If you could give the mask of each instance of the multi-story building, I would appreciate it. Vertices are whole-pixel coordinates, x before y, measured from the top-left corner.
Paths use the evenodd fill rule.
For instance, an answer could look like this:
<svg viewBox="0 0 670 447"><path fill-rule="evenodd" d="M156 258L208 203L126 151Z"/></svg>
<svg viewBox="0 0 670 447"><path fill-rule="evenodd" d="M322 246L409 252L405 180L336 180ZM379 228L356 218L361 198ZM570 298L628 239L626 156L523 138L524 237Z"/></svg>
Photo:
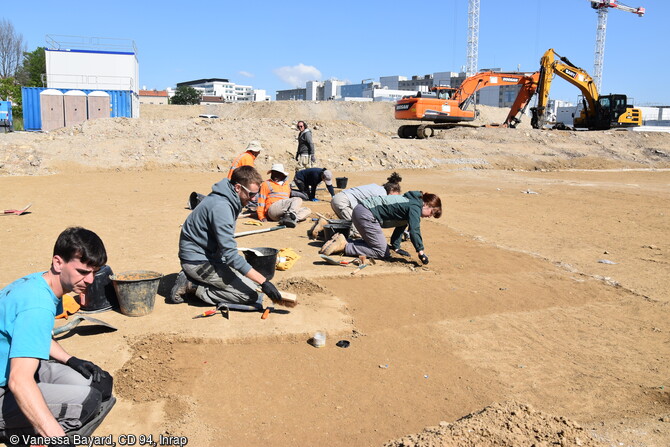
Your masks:
<svg viewBox="0 0 670 447"><path fill-rule="evenodd" d="M187 86L192 87L201 92L203 97L218 97L224 102L242 102L254 100L254 91L252 86L238 85L226 79L218 78L212 78L210 79L202 79L178 83L176 87Z"/></svg>
<svg viewBox="0 0 670 447"><path fill-rule="evenodd" d="M308 81L305 88L277 91L276 100L307 100L344 99L353 98L357 100L388 101L394 101L411 92L426 92L435 86L449 86L457 89L468 76L463 72L436 72L421 76L413 76L409 79L400 75L380 77L380 83L370 79L363 80L360 84L344 84L340 81ZM513 86L489 86L476 93L476 100L478 104L500 107L510 107L516 98L520 87L515 85ZM498 67L486 71L501 71Z"/></svg>

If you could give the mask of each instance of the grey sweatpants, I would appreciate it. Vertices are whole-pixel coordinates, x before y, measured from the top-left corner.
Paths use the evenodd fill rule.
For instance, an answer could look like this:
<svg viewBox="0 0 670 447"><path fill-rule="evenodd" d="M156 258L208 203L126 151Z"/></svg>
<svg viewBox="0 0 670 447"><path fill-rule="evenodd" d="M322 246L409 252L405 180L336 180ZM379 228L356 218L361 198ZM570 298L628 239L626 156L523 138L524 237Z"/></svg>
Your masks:
<svg viewBox="0 0 670 447"><path fill-rule="evenodd" d="M346 256L357 256L364 255L371 258L383 259L388 257L390 253L381 225L374 216L369 209L360 204L354 208L352 216L352 222L358 232L359 232L362 239L347 243L345 250Z"/></svg>
<svg viewBox="0 0 670 447"><path fill-rule="evenodd" d="M235 270L222 263L213 264L207 262L200 264L196 264L182 263L181 265L187 277L198 282L195 294L199 299L209 304L215 305L221 302L253 305L263 299L256 290L258 286L255 282L245 277Z"/></svg>
<svg viewBox="0 0 670 447"><path fill-rule="evenodd" d="M78 372L66 365L56 362L41 360L36 375L37 384L49 409L61 426L67 432L79 429L97 413L103 397L99 391L91 387L91 378L86 379ZM0 387L0 438L6 438L13 434L36 434L36 431L20 409L12 392L6 387Z"/></svg>

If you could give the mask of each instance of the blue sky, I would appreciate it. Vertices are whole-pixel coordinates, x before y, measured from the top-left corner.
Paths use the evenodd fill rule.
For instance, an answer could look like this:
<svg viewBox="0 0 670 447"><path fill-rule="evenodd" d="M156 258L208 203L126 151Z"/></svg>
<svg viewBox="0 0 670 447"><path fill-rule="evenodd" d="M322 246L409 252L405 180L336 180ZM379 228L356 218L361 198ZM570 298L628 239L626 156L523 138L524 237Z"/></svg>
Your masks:
<svg viewBox="0 0 670 447"><path fill-rule="evenodd" d="M168 0L160 2L116 0L111 2L77 1L54 2L38 0L27 3L6 0L0 10L0 17L9 20L24 38L29 50L46 45L45 35L73 35L133 39L137 46L140 65L140 85L152 89L172 88L179 82L204 78L226 78L236 83L265 89L273 99L276 91L304 85L307 80L336 78L356 83L366 79L395 75L422 75L440 71L461 71L466 62L468 0L375 0L326 2L306 1L187 2ZM587 0L519 0L513 1L481 0L478 68L498 67L510 71L536 71L543 52L551 48L592 74L597 16ZM627 6L647 8L644 17L618 10L609 11L602 93L625 93L639 105L670 105L670 90L664 82L670 66L667 50L670 4L667 0L643 0L643 4L626 0ZM575 101L579 91L561 79L555 79L551 98Z"/></svg>

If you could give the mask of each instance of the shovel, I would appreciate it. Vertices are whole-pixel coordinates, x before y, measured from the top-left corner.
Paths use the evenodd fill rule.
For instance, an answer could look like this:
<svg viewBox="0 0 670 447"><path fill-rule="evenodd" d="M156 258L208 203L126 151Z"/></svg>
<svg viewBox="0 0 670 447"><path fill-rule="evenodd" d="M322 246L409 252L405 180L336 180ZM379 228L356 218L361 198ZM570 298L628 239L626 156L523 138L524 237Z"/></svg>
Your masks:
<svg viewBox="0 0 670 447"><path fill-rule="evenodd" d="M71 321L64 325L53 329L52 333L54 337L55 336L68 332L73 329L77 326L83 321L87 321L93 324L107 327L113 330L117 330L117 328L107 323L95 318L87 316L81 315L77 315L72 317Z"/></svg>

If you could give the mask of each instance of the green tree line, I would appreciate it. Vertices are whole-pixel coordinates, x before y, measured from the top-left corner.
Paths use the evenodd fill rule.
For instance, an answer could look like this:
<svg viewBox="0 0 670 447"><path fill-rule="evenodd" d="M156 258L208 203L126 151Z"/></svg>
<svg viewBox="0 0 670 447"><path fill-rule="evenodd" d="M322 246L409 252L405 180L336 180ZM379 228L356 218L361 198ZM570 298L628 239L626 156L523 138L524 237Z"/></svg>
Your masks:
<svg viewBox="0 0 670 447"><path fill-rule="evenodd" d="M17 32L11 22L5 19L0 19L0 100L11 100L13 116L22 116L22 103L21 86L30 87L43 87L42 75L46 73L45 47L38 47L33 51L29 52L21 34Z"/></svg>

